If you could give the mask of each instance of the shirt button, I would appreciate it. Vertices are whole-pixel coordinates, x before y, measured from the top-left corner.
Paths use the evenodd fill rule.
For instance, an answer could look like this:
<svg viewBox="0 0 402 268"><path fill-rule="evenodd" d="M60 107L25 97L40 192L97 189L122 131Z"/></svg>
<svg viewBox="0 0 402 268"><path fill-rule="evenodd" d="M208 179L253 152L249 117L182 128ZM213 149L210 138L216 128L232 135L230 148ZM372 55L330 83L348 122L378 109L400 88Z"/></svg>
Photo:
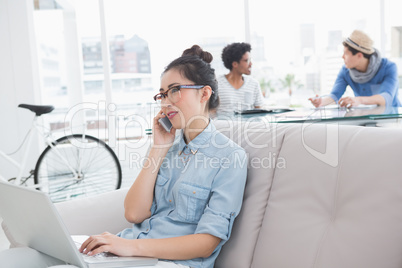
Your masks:
<svg viewBox="0 0 402 268"><path fill-rule="evenodd" d="M149 230L150 229L146 229L147 233Z"/></svg>
<svg viewBox="0 0 402 268"><path fill-rule="evenodd" d="M172 200L169 200L169 202L172 202Z"/></svg>
<svg viewBox="0 0 402 268"><path fill-rule="evenodd" d="M196 191L193 191L193 194L196 194Z"/></svg>

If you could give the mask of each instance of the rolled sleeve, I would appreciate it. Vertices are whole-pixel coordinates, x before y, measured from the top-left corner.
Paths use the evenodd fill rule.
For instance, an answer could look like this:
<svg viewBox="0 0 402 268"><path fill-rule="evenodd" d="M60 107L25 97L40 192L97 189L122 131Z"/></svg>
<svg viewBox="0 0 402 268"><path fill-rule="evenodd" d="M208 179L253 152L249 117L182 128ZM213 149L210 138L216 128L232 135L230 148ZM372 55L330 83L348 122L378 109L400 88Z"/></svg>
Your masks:
<svg viewBox="0 0 402 268"><path fill-rule="evenodd" d="M338 103L339 99L337 96L331 93L332 94L330 94L327 96L331 98L336 102L334 103Z"/></svg>
<svg viewBox="0 0 402 268"><path fill-rule="evenodd" d="M344 67L342 67L342 68L338 74L337 78L335 82L332 90L330 94L328 95L336 102L338 102L340 98L341 98L345 91L347 86L348 86L348 83L345 78L346 74L347 71L349 70Z"/></svg>
<svg viewBox="0 0 402 268"><path fill-rule="evenodd" d="M223 214L218 215L208 207L207 207L204 214L199 222L195 233L206 233L212 235L221 239L225 241L229 239L231 228L230 229L231 224L230 220L232 214L227 214L223 215ZM233 214L234 217L234 211Z"/></svg>
<svg viewBox="0 0 402 268"><path fill-rule="evenodd" d="M384 80L383 81L381 85L381 92L382 93L378 94L384 98L386 102L385 106L392 106L394 97L397 93L399 85L397 70L396 64L395 63L391 63L386 67Z"/></svg>
<svg viewBox="0 0 402 268"><path fill-rule="evenodd" d="M195 233L207 233L215 236L225 241L229 239L234 219L239 213L241 208L243 197L247 173L247 157L244 150L236 150L228 157L222 160L220 169L214 180L212 188L212 195L197 226Z"/></svg>
<svg viewBox="0 0 402 268"><path fill-rule="evenodd" d="M385 106L391 106L392 104L393 97L387 92L383 92L383 93L378 94L383 97L385 100Z"/></svg>

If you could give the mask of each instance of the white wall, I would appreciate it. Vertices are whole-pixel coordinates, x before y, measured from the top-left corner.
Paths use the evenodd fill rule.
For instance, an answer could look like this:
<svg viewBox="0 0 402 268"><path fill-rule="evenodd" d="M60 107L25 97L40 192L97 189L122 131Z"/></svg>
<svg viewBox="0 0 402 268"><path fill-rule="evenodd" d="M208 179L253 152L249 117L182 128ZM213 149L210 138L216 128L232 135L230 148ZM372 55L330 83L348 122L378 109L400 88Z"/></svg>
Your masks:
<svg viewBox="0 0 402 268"><path fill-rule="evenodd" d="M7 152L12 152L18 147L30 126L34 114L17 107L19 103L40 104L40 94L38 68L34 35L33 14L33 0L0 0L0 36L1 36L0 49L0 150ZM0 159L0 174L8 176L16 176L16 170L2 159ZM30 169L35 162L39 151L38 142L34 142L33 151L29 159ZM23 154L20 153L13 156L17 161L21 160Z"/></svg>

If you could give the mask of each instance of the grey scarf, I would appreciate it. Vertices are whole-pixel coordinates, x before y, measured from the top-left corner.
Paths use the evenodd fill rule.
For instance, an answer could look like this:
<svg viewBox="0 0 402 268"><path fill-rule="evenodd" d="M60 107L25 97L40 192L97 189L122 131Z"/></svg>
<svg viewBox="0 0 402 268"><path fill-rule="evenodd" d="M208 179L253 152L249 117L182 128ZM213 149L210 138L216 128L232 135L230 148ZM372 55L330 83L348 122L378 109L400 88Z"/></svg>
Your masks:
<svg viewBox="0 0 402 268"><path fill-rule="evenodd" d="M378 50L376 48L375 51L371 57L370 58L368 67L366 72L361 72L353 68L349 69L349 73L352 80L357 83L362 83L360 84L366 83L372 79L376 74L378 70L380 67L382 59L380 54Z"/></svg>

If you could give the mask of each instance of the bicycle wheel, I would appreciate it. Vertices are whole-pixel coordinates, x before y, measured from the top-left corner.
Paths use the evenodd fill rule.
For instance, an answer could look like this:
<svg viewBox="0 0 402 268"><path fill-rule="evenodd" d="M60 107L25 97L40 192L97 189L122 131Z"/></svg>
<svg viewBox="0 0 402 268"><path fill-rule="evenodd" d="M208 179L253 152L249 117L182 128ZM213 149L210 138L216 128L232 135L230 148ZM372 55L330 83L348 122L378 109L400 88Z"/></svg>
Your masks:
<svg viewBox="0 0 402 268"><path fill-rule="evenodd" d="M49 146L43 151L36 164L34 175L34 182L39 185L37 189L48 193L53 202L59 202L75 198L95 195L120 188L122 179L121 167L118 158L110 147L102 141L92 136L77 134L65 136L53 143L53 147Z"/></svg>

